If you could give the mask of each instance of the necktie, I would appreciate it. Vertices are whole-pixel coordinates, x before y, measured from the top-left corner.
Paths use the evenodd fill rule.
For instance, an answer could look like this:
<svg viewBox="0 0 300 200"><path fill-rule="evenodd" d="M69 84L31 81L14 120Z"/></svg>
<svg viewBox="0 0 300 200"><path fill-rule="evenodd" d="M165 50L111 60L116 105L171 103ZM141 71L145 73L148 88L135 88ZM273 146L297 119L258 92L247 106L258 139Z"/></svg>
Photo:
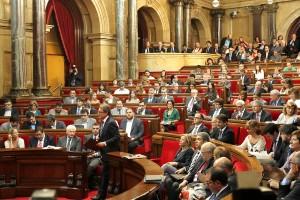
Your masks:
<svg viewBox="0 0 300 200"><path fill-rule="evenodd" d="M189 103L188 106L188 111L191 112L192 112L193 107L194 103L194 98L192 98Z"/></svg>
<svg viewBox="0 0 300 200"><path fill-rule="evenodd" d="M222 138L223 131L224 130L220 129L219 136L218 135L218 140L221 140Z"/></svg>
<svg viewBox="0 0 300 200"><path fill-rule="evenodd" d="M192 135L196 135L198 131L199 127L200 126L195 126L192 132Z"/></svg>
<svg viewBox="0 0 300 200"><path fill-rule="evenodd" d="M77 115L80 115L80 108L77 108Z"/></svg>
<svg viewBox="0 0 300 200"><path fill-rule="evenodd" d="M121 115L121 109L118 109L118 114Z"/></svg>
<svg viewBox="0 0 300 200"><path fill-rule="evenodd" d="M259 113L256 113L256 119L259 123L260 122L260 118Z"/></svg>
<svg viewBox="0 0 300 200"><path fill-rule="evenodd" d="M70 151L71 146L72 138L68 138L67 141L68 139L66 147L67 151Z"/></svg>
<svg viewBox="0 0 300 200"><path fill-rule="evenodd" d="M43 142L40 140L38 140L37 148L38 146L38 148L42 148L43 146Z"/></svg>

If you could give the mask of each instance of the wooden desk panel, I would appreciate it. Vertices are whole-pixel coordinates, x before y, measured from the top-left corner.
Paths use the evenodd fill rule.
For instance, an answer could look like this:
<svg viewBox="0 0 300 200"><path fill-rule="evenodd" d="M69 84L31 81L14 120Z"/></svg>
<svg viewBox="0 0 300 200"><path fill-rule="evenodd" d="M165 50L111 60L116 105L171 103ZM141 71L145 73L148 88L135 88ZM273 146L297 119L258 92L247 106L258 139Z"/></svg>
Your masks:
<svg viewBox="0 0 300 200"><path fill-rule="evenodd" d="M121 194L115 196L109 199L113 200L142 199L152 199L155 192L159 187L159 184L146 184L142 181L145 175L162 175L163 173L161 168L155 163L150 160L146 159L139 159L131 160L123 158L122 157L129 154L122 152L113 152L109 153L110 161L110 167L111 171L110 184L119 186Z"/></svg>
<svg viewBox="0 0 300 200"><path fill-rule="evenodd" d="M60 150L22 149L24 150L0 150L0 176L4 177L5 185L0 185L0 198L4 199L17 197L18 196L30 196L34 190L44 188L56 189L58 193L58 196L74 199L82 199L87 195L87 191L86 187L87 183L86 176L86 170L87 166L86 162L86 154L75 152L68 152Z"/></svg>

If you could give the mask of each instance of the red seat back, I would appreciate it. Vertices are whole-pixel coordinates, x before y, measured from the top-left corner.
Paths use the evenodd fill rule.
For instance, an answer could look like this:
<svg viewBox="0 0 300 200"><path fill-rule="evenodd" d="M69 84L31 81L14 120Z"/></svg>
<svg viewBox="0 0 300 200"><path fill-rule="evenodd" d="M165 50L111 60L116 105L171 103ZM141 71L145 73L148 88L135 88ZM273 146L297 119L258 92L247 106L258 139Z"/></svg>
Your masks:
<svg viewBox="0 0 300 200"><path fill-rule="evenodd" d="M179 148L179 141L173 140L164 140L163 143L161 155L160 161L160 165L162 165L167 162L169 162L173 160Z"/></svg>
<svg viewBox="0 0 300 200"><path fill-rule="evenodd" d="M243 144L242 143L247 136L248 134L247 128L243 127L240 127L239 137L238 138L237 145Z"/></svg>

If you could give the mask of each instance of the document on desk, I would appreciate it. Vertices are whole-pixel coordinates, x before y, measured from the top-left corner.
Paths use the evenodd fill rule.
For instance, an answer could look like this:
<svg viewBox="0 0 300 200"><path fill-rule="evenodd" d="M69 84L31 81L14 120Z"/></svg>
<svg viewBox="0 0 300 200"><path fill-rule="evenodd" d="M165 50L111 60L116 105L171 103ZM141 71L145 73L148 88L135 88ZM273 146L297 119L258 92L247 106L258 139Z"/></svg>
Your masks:
<svg viewBox="0 0 300 200"><path fill-rule="evenodd" d="M56 149L54 150L62 149L62 147L58 147L50 145L47 146L42 148L45 149Z"/></svg>
<svg viewBox="0 0 300 200"><path fill-rule="evenodd" d="M144 183L159 183L157 184L161 183L162 179L163 179L163 175L145 175L144 179Z"/></svg>
<svg viewBox="0 0 300 200"><path fill-rule="evenodd" d="M130 159L137 159L148 158L144 155L140 154L129 154L125 156L123 156L123 158Z"/></svg>

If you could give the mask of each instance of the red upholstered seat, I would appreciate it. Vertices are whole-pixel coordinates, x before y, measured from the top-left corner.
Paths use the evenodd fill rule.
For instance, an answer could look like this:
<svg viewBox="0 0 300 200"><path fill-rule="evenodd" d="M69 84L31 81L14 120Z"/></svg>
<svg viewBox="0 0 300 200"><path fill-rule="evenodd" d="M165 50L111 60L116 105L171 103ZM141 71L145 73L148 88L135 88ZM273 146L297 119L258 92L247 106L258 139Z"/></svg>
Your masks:
<svg viewBox="0 0 300 200"><path fill-rule="evenodd" d="M234 134L234 138L235 144L238 144L239 140L240 126L239 124L229 124L229 127L233 130Z"/></svg>
<svg viewBox="0 0 300 200"><path fill-rule="evenodd" d="M282 110L280 109L266 109L266 111L270 113L272 117L272 120L277 120L277 119L282 112Z"/></svg>
<svg viewBox="0 0 300 200"><path fill-rule="evenodd" d="M236 172L243 171L248 171L249 169L247 165L243 162L234 156L232 156L232 160L233 166Z"/></svg>
<svg viewBox="0 0 300 200"><path fill-rule="evenodd" d="M139 146L135 149L135 153L140 154L145 154L151 152L152 141L151 124L150 124L151 122L147 120L143 120L144 126L144 135L143 140L144 144Z"/></svg>
<svg viewBox="0 0 300 200"><path fill-rule="evenodd" d="M270 152L272 147L273 140L272 137L265 135L264 136L264 137L266 141L266 148L267 152Z"/></svg>
<svg viewBox="0 0 300 200"><path fill-rule="evenodd" d="M156 158L150 159L153 161L160 165L160 166L167 162L169 162L173 160L179 148L179 141L173 140L164 140L163 142L161 156L160 158Z"/></svg>
<svg viewBox="0 0 300 200"><path fill-rule="evenodd" d="M183 133L185 133L185 129L184 122L183 121L179 121L175 123L176 128L176 132L179 133L185 134Z"/></svg>
<svg viewBox="0 0 300 200"><path fill-rule="evenodd" d="M185 101L185 97L174 97L174 102L177 103L184 103Z"/></svg>
<svg viewBox="0 0 300 200"><path fill-rule="evenodd" d="M240 127L239 135L237 143L237 145L243 144L242 143L247 136L248 134L247 128L243 127Z"/></svg>

